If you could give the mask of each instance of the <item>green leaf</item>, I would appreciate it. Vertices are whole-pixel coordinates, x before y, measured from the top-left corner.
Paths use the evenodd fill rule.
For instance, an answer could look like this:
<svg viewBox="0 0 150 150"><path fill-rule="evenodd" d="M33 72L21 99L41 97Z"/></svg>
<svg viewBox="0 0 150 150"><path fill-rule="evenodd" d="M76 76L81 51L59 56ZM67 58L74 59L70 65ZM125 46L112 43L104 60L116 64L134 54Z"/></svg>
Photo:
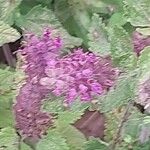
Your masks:
<svg viewBox="0 0 150 150"><path fill-rule="evenodd" d="M112 12L110 11L112 10L108 9L108 5L104 2L98 0L94 0L90 1L91 0L87 0L85 1L84 1L86 6L88 7L88 11L89 10L93 13L97 13L108 14Z"/></svg>
<svg viewBox="0 0 150 150"><path fill-rule="evenodd" d="M81 117L84 113L84 110L76 111L66 111L68 110L65 111L58 114L58 118L56 122L57 126L61 129L64 128L70 124L72 124L76 121L81 118Z"/></svg>
<svg viewBox="0 0 150 150"><path fill-rule="evenodd" d="M145 36L150 36L150 27L146 28L138 28L135 30Z"/></svg>
<svg viewBox="0 0 150 150"><path fill-rule="evenodd" d="M139 134L140 128L140 124L142 123L144 115L139 112L139 110L131 108L133 109L131 110L130 111L130 115L128 119L124 124L123 130L121 134L122 137L125 138L129 135L132 139L137 139Z"/></svg>
<svg viewBox="0 0 150 150"><path fill-rule="evenodd" d="M62 23L65 23L71 16L72 18L72 14L69 12L71 11L67 0L61 0L59 1L55 1L54 7L54 11L56 15Z"/></svg>
<svg viewBox="0 0 150 150"><path fill-rule="evenodd" d="M134 150L149 150L150 148L150 141L146 142L148 143L141 144L137 143L138 144L134 146L133 149Z"/></svg>
<svg viewBox="0 0 150 150"><path fill-rule="evenodd" d="M89 104L87 103L83 103L78 100L78 99L74 102L73 102L71 106L70 106L66 111L63 105L63 103L64 99L61 97L59 98L53 97L51 95L50 100L45 101L42 109L47 112L56 114L57 115L56 126L62 129L63 128L64 128L69 125L74 123L76 120L80 119L80 118L84 113L84 112L89 106Z"/></svg>
<svg viewBox="0 0 150 150"><path fill-rule="evenodd" d="M27 15L23 16L19 14L18 14L16 19L17 21L17 25L21 27L21 28L32 32L40 35L42 32L44 28L49 27L58 30L55 30L56 34L61 36L63 38L64 42L64 46L67 48L74 48L72 47L81 45L82 41L81 39L74 37L68 34L66 30L63 28L61 24L56 17L53 11L49 10L51 9L44 8L39 5L34 7L31 10Z"/></svg>
<svg viewBox="0 0 150 150"><path fill-rule="evenodd" d="M4 128L0 130L0 150L2 148L3 149L4 147L4 150L17 150L18 148L17 149L18 136L16 134L14 129L9 127L5 128Z"/></svg>
<svg viewBox="0 0 150 150"><path fill-rule="evenodd" d="M7 69L0 69L0 109L10 109L12 104L12 101L14 93L12 89L13 87L14 81L13 83L14 79L14 76L15 72L13 72Z"/></svg>
<svg viewBox="0 0 150 150"><path fill-rule="evenodd" d="M11 108L12 110L12 102L14 94L13 89L12 91L14 76L14 72L9 70L9 69L5 68L7 69L0 69L0 128L8 126L12 126L13 124L13 116Z"/></svg>
<svg viewBox="0 0 150 150"><path fill-rule="evenodd" d="M113 140L114 136L115 135L117 130L118 130L118 126L123 115L124 111L124 107L123 106L120 110L120 107L118 107L112 111L105 113L106 120L105 123L105 131L104 135L105 135L104 137L105 141L109 142Z"/></svg>
<svg viewBox="0 0 150 150"><path fill-rule="evenodd" d="M13 25L14 21L14 17L16 9L21 2L23 0L6 0L8 1L4 0L0 0L0 20L5 22L6 23L10 24L8 25Z"/></svg>
<svg viewBox="0 0 150 150"><path fill-rule="evenodd" d="M89 12L88 12L84 1L76 0L77 1L73 0L69 0L68 2L71 13L72 16L77 23L81 28L82 31L82 27L83 28L87 30L89 26L90 21L90 17Z"/></svg>
<svg viewBox="0 0 150 150"><path fill-rule="evenodd" d="M148 46L144 48L144 51L143 49L139 57L138 62L139 67L145 68L149 68L150 64L149 60L150 58L150 46Z"/></svg>
<svg viewBox="0 0 150 150"><path fill-rule="evenodd" d="M67 142L69 145L73 150L78 150L82 148L80 147L84 145L82 144L86 141L84 135L74 127L70 124L73 124L76 120L80 119L81 116L84 112L89 106L89 104L83 104L79 101L78 100L73 103L68 110L64 110L63 102L63 98L57 98L51 97L50 96L51 100L47 100L44 104L43 110L47 112L53 113L57 115L57 119L55 122L56 128L55 128L65 139L66 137Z"/></svg>
<svg viewBox="0 0 150 150"><path fill-rule="evenodd" d="M43 103L42 108L43 110L47 112L56 114L63 111L64 110L63 103L62 99L57 98L59 99L54 98L56 99L51 98L53 99L51 100L52 99L48 100L47 100Z"/></svg>
<svg viewBox="0 0 150 150"><path fill-rule="evenodd" d="M150 124L150 116L145 116L143 119L143 125L146 124Z"/></svg>
<svg viewBox="0 0 150 150"><path fill-rule="evenodd" d="M28 145L22 142L21 141L21 145L19 146L21 146L21 150L32 150Z"/></svg>
<svg viewBox="0 0 150 150"><path fill-rule="evenodd" d="M0 46L1 46L6 43L13 42L20 38L20 34L13 28L9 26L10 25L3 23L5 22L0 21Z"/></svg>
<svg viewBox="0 0 150 150"><path fill-rule="evenodd" d="M66 145L66 140L57 132L53 131L55 130L50 130L52 131L49 131L47 136L40 140L38 144L37 145L36 150L69 150L69 148L67 144Z"/></svg>
<svg viewBox="0 0 150 150"><path fill-rule="evenodd" d="M148 26L150 25L150 16L149 18L150 10L150 1L148 0L125 0L123 1L124 3L124 14L128 22L129 22L134 26L139 26L143 27Z"/></svg>
<svg viewBox="0 0 150 150"><path fill-rule="evenodd" d="M104 23L102 23L102 19L100 18L99 17L97 14L94 14L92 18L92 20L91 25L89 29L89 33L88 35L89 41L88 43L90 47L90 50L96 53L98 53L102 55L106 55L110 53L110 43L108 41L106 29Z"/></svg>
<svg viewBox="0 0 150 150"><path fill-rule="evenodd" d="M131 42L131 39L129 35L123 28L116 25L116 26L109 28L108 29L109 36L109 40L111 44L111 52L114 63L119 66L123 68L133 68L133 65L134 67L136 61L136 57L133 51L133 46Z"/></svg>
<svg viewBox="0 0 150 150"><path fill-rule="evenodd" d="M62 17L59 15L60 16L59 18L63 23L64 27L67 29L70 34L74 35L83 39L83 43L86 48L88 45L88 40L87 36L88 30L90 23L90 14L87 9L85 4L84 1L76 0L71 0L65 1L63 0L66 6L66 9L63 11L56 10L59 11L59 14L63 13L65 10L68 11L67 15L64 16L66 17ZM58 2L56 4L60 2L58 0Z"/></svg>
<svg viewBox="0 0 150 150"><path fill-rule="evenodd" d="M150 58L150 46L146 47L145 46L144 51L143 49L139 57L138 62L137 64L141 72L140 79L138 83L141 84L142 84L147 80L149 79L150 73L150 60L149 62ZM145 105L146 107L146 104L144 101ZM148 106L148 103L147 104Z"/></svg>
<svg viewBox="0 0 150 150"><path fill-rule="evenodd" d="M77 112L73 111L65 111L60 113L59 112L58 118L56 122L57 126L60 128L64 128L70 124L72 124L76 121L81 118L81 116L85 113L82 111L75 111Z"/></svg>
<svg viewBox="0 0 150 150"><path fill-rule="evenodd" d="M37 1L38 0L23 0L20 5L19 8L20 13L23 15L27 14L33 7L39 4ZM16 21L17 21L17 20L16 19Z"/></svg>
<svg viewBox="0 0 150 150"><path fill-rule="evenodd" d="M84 113L85 111L89 106L89 104L83 103L82 103L78 100L76 100L72 105L69 110L66 110L58 113L58 118L56 122L58 128L59 127L61 129L65 128L66 127L71 124L72 124L76 121L81 118L81 117Z"/></svg>
<svg viewBox="0 0 150 150"><path fill-rule="evenodd" d="M14 123L12 111L5 109L0 107L0 128L1 128L9 126L13 126L13 122Z"/></svg>
<svg viewBox="0 0 150 150"><path fill-rule="evenodd" d="M122 12L117 12L113 14L109 20L109 24L107 24L111 27L116 26L122 26L126 23L126 19L124 17Z"/></svg>
<svg viewBox="0 0 150 150"><path fill-rule="evenodd" d="M5 91L9 92L7 91L11 90L13 83L14 78L14 74L15 72L9 70L9 68L4 68L6 69L0 69L0 94L4 93Z"/></svg>
<svg viewBox="0 0 150 150"><path fill-rule="evenodd" d="M106 3L107 4L111 4L116 5L121 7L123 4L122 5L123 2L119 0L100 0Z"/></svg>
<svg viewBox="0 0 150 150"><path fill-rule="evenodd" d="M108 144L98 139L91 138L87 143L86 141L85 148L84 150L108 150L109 148L108 149Z"/></svg>
<svg viewBox="0 0 150 150"><path fill-rule="evenodd" d="M134 99L135 93L135 89L137 81L137 75L133 73L132 75L132 73L128 75L125 75L119 78L116 84L116 86L111 89L110 90L106 95L100 98L101 100L101 106L100 110L103 112L111 111L119 107L128 103L129 101Z"/></svg>
<svg viewBox="0 0 150 150"><path fill-rule="evenodd" d="M86 139L84 135L77 129L73 126L70 125L68 126L62 131L61 132L62 136L65 137L66 141L69 145L72 150L84 150L83 147L83 146L86 141Z"/></svg>

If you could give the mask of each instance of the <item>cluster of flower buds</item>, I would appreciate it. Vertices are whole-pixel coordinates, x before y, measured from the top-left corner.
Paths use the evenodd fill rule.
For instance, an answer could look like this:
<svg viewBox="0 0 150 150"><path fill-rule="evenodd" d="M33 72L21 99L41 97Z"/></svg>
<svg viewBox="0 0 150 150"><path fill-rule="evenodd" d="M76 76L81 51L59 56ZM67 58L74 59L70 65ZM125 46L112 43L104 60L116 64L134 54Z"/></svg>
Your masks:
<svg viewBox="0 0 150 150"><path fill-rule="evenodd" d="M43 86L47 87L47 89L51 90L54 95L57 96L64 96L65 98L65 102L68 104L72 103L75 99L79 97L81 101L89 101L93 100L95 96L100 95L102 94L112 86L116 78L118 73L117 69L112 67L111 61L110 58L103 58L92 53L88 52L84 52L83 49L79 48L78 49L74 49L73 52L60 58L57 58L53 60L49 60L47 66L45 70L46 77L42 78L40 82Z"/></svg>
<svg viewBox="0 0 150 150"><path fill-rule="evenodd" d="M58 56L58 54L60 50L62 45L62 40L58 37L53 37L51 32L53 32L50 30L45 30L43 36L39 37L36 36L32 34L26 34L25 39L25 41L23 47L19 50L22 55L23 56L25 61L22 67L24 70L26 77L26 83L21 86L18 96L16 98L16 103L14 106L14 110L16 122L16 127L20 133L20 134L31 138L36 139L40 138L41 135L45 133L46 129L52 124L52 116L49 114L45 113L40 110L42 101L48 93L49 92L45 87L40 84L40 79L44 77L45 77L45 68L48 60L54 57Z"/></svg>

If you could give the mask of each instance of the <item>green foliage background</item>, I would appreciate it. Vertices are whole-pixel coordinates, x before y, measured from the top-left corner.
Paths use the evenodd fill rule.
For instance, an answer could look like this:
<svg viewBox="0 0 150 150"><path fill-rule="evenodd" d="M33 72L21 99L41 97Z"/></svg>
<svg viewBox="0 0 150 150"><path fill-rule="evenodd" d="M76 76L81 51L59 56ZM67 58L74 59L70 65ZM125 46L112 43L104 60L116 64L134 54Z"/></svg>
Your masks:
<svg viewBox="0 0 150 150"><path fill-rule="evenodd" d="M23 141L17 134L14 127L15 123L13 117L12 106L16 93L15 89L16 87L15 80L17 80L19 76L18 69L17 71L10 68L0 68L0 150L85 150L106 150L110 149L123 150L150 150L150 140L140 143L139 136L141 129L150 124L150 119L149 114L143 114L132 104L136 101L137 95L137 89L140 79L144 78L146 74L150 74L150 47L145 48L138 59L133 52L132 37L131 39L132 32L136 30L145 35L150 36L150 0L144 0L76 0L0 0L0 46L6 43L13 42L20 38L22 34L27 30L35 33L39 35L44 27L51 27L57 29L56 34L60 34L65 42L64 49L68 51L75 46L81 46L93 52L103 56L111 55L114 63L123 73L121 74L114 87L105 95L99 97L96 106L97 110L104 113L106 117L105 130L105 136L103 141L93 137L86 139L84 135L73 126L71 125L83 116L85 109L92 109L92 104L83 105L77 101L69 110L65 110L61 100L63 98L54 98L52 97L42 106L45 111L53 113L57 116L54 120L54 128L49 129L48 134L43 137L36 145L36 146L30 143L26 144ZM118 128L122 121L127 108L130 101L131 103L128 116L123 124L121 131L119 135L120 142L116 143L115 139L116 139ZM115 148L113 147L115 143Z"/></svg>

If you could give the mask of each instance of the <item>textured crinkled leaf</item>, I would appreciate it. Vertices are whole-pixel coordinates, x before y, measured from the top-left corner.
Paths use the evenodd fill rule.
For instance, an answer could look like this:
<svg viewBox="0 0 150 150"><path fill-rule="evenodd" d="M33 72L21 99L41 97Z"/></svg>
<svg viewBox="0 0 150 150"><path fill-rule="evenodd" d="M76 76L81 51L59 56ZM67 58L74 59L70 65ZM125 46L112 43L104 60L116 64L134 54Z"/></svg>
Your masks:
<svg viewBox="0 0 150 150"><path fill-rule="evenodd" d="M137 91L137 97L136 102L144 107L145 113L146 113L150 114L150 91L149 93L150 89L150 70L148 71L143 73L142 71L142 74L138 82Z"/></svg>
<svg viewBox="0 0 150 150"><path fill-rule="evenodd" d="M141 144L137 141L136 143L134 138L133 140L132 138L132 142L130 143L123 142L117 145L116 148L118 150L130 150L128 149L137 150L149 150L150 148L150 142L144 143L145 144Z"/></svg>
<svg viewBox="0 0 150 150"><path fill-rule="evenodd" d="M64 129L65 130L60 131L63 136L64 137L65 137L67 141L66 141L69 145L71 150L84 150L83 147L84 143L86 142L86 138L85 137L79 130L74 127L70 125L68 126Z"/></svg>
<svg viewBox="0 0 150 150"><path fill-rule="evenodd" d="M130 37L128 33L123 28L116 25L116 26L109 28L108 27L109 38L111 45L111 49L112 57L114 61L115 64L119 66L125 68L123 67L128 68L132 68L135 63L135 58L136 58L133 52L133 48Z"/></svg>
<svg viewBox="0 0 150 150"><path fill-rule="evenodd" d="M24 16L18 16L18 19L17 24L22 28L40 35L43 30L43 28L49 27L55 29L57 29L57 34L61 35L63 39L65 47L70 48L81 45L82 41L80 38L77 38L70 35L67 32L62 26L61 24L56 17L53 11L49 10L51 9L44 8L39 5L34 7L33 7L29 13L28 11L28 14Z"/></svg>
<svg viewBox="0 0 150 150"><path fill-rule="evenodd" d="M64 127L70 124L72 124L76 121L81 118L81 117L84 113L85 109L82 110L74 111L69 110L71 111L66 111L59 113L57 123L59 127Z"/></svg>
<svg viewBox="0 0 150 150"><path fill-rule="evenodd" d="M150 69L150 46L147 47L142 51L140 56L138 60L138 64L139 66L142 70L143 74L148 72L149 71L150 71L149 67Z"/></svg>
<svg viewBox="0 0 150 150"><path fill-rule="evenodd" d="M134 146L133 149L134 150L149 150L150 148L150 141L148 141L148 142L143 144L137 143L138 144ZM126 150L126 149L125 148L125 150Z"/></svg>
<svg viewBox="0 0 150 150"><path fill-rule="evenodd" d="M116 26L121 26L125 24L126 23L126 19L124 18L123 13L119 12L117 12L113 14L109 20L109 25L110 27L114 26L118 25Z"/></svg>
<svg viewBox="0 0 150 150"><path fill-rule="evenodd" d="M102 55L106 55L110 53L110 43L108 41L107 34L104 23L102 23L102 19L100 18L99 18L98 14L94 14L94 17L93 15L91 25L89 29L89 33L88 36L89 40L88 45L89 43L90 50L96 53L98 53Z"/></svg>
<svg viewBox="0 0 150 150"><path fill-rule="evenodd" d="M13 83L14 78L14 74L15 72L9 70L9 68L7 69L8 68L4 69L0 69L0 94L2 94L2 89L3 91L7 91L11 90Z"/></svg>
<svg viewBox="0 0 150 150"><path fill-rule="evenodd" d="M70 110L76 112L81 111L82 112L86 110L88 107L89 109L90 103L82 102L81 103L80 99L75 100L77 101L72 102L71 107L70 105Z"/></svg>
<svg viewBox="0 0 150 150"><path fill-rule="evenodd" d="M84 2L85 1L75 0L77 1L72 0L74 1L69 1L70 7L71 9L72 7L72 14L74 15L72 15L79 26L80 26L81 30L84 28L86 31L89 27L90 21L90 15L88 11Z"/></svg>
<svg viewBox="0 0 150 150"><path fill-rule="evenodd" d="M12 72L7 69L0 69L0 128L8 126L11 126L13 123L13 117L11 109L12 105L12 101L14 94L14 93L12 89L13 86L14 72Z"/></svg>
<svg viewBox="0 0 150 150"><path fill-rule="evenodd" d="M7 108L1 108L0 106L0 128L6 127L9 126L13 126L13 122L14 123L12 111L5 109Z"/></svg>
<svg viewBox="0 0 150 150"><path fill-rule="evenodd" d="M124 124L124 126L121 133L122 138L124 138L128 135L130 135L133 139L137 139L140 131L140 124L142 123L144 115L140 113L138 109L131 109L130 111L130 115L127 120Z"/></svg>
<svg viewBox="0 0 150 150"><path fill-rule="evenodd" d="M105 135L104 133L105 137L104 136L105 141L106 141L108 142L113 140L115 134L118 129L118 126L120 122L120 120L122 117L125 110L125 107L119 107L113 110L113 111L106 113L105 114L106 118L105 125Z"/></svg>
<svg viewBox="0 0 150 150"><path fill-rule="evenodd" d="M47 112L56 114L63 111L64 110L63 106L62 101L57 99L58 100L55 99L53 100L48 100L43 103L42 108L43 110Z"/></svg>
<svg viewBox="0 0 150 150"><path fill-rule="evenodd" d="M40 140L38 144L37 145L36 150L69 150L69 148L66 142L66 141L59 133L52 130L53 131L49 131L47 135L47 136Z"/></svg>
<svg viewBox="0 0 150 150"><path fill-rule="evenodd" d="M70 124L72 124L76 121L81 118L81 117L84 113L84 109L83 111L66 111L59 113L58 118L56 122L56 123L59 128L63 128L69 125Z"/></svg>
<svg viewBox="0 0 150 150"><path fill-rule="evenodd" d="M104 2L97 0L91 0L93 1L89 0L84 0L85 4L88 8L90 10L94 13L102 13L107 14L111 13L111 9L108 9L109 6Z"/></svg>
<svg viewBox="0 0 150 150"><path fill-rule="evenodd" d="M124 14L127 19L127 21L131 23L134 26L142 26L140 27L149 26L150 24L150 16L149 18L150 10L150 1L148 0L124 0Z"/></svg>
<svg viewBox="0 0 150 150"><path fill-rule="evenodd" d="M33 150L29 147L31 146L29 146L23 142L22 141L20 145L21 149L22 150Z"/></svg>
<svg viewBox="0 0 150 150"><path fill-rule="evenodd" d="M85 148L84 150L108 150L109 149L108 144L98 139L92 138L87 142L86 141Z"/></svg>
<svg viewBox="0 0 150 150"><path fill-rule="evenodd" d="M72 124L76 121L81 118L81 117L84 113L85 111L89 106L89 104L87 103L81 103L78 99L77 101L72 104L72 105L68 110L64 111L58 113L58 118L57 123L58 127L63 128L69 125L70 124Z"/></svg>
<svg viewBox="0 0 150 150"><path fill-rule="evenodd" d="M145 125L140 125L142 126L141 129L139 136L139 139L141 143L145 143L149 141L150 139L150 123Z"/></svg>
<svg viewBox="0 0 150 150"><path fill-rule="evenodd" d="M14 95L13 89L12 91L13 85L14 75L15 73L11 71L10 71L7 69L0 69L0 108L3 112L5 109L10 110L12 104L12 100Z"/></svg>
<svg viewBox="0 0 150 150"><path fill-rule="evenodd" d="M67 111L64 111L64 107L62 103L63 101L63 99L62 98L58 99L50 98L54 100L52 101L46 101L44 104L44 108L43 106L44 111L56 114L58 114L58 120L56 120L56 128L62 136L66 138L67 142L72 149L77 150L81 149L81 147L85 141L85 138L83 134L74 127L70 125L70 124L75 122L77 119L81 119L80 118L83 113L83 112L88 106L85 104L82 105L81 102L76 101L76 102L73 103L71 109ZM81 111L82 109L83 111Z"/></svg>
<svg viewBox="0 0 150 150"><path fill-rule="evenodd" d="M135 30L145 36L150 36L150 27L146 27L148 28L138 28Z"/></svg>
<svg viewBox="0 0 150 150"><path fill-rule="evenodd" d="M133 100L133 99L135 95L135 89L137 80L136 75L130 74L128 75L126 75L119 78L117 82L115 87L111 89L110 90L104 97L100 98L101 100L101 108L100 110L104 112L110 111L119 107L120 106L127 104L130 101L128 100Z"/></svg>
<svg viewBox="0 0 150 150"><path fill-rule="evenodd" d="M57 16L58 16L60 21L63 22L64 27L68 30L68 32L74 35L83 39L83 43L86 47L87 45L88 40L87 36L88 28L90 24L90 16L89 12L86 7L86 4L82 1L78 0L74 1L70 0L68 1L66 0L56 1L56 5L59 5L61 1L62 2L61 5L63 5L62 7L66 6L66 9L57 9ZM58 14L62 14L62 16L65 12L67 14L62 17Z"/></svg>
<svg viewBox="0 0 150 150"><path fill-rule="evenodd" d="M7 127L0 130L0 149L4 147L4 150L17 150L18 148L17 147L18 137L14 129L9 127Z"/></svg>
<svg viewBox="0 0 150 150"><path fill-rule="evenodd" d="M73 15L69 12L71 11L69 7L68 1L66 0L59 0L61 1L56 1L54 6L54 10L56 15L60 20L63 24L65 22Z"/></svg>
<svg viewBox="0 0 150 150"><path fill-rule="evenodd" d="M17 30L11 27L7 24L3 23L5 22L0 21L0 46L1 46L6 43L13 42L20 38L20 35L18 31L17 33Z"/></svg>
<svg viewBox="0 0 150 150"><path fill-rule="evenodd" d="M8 25L13 25L14 21L15 10L21 2L23 0L0 0L0 20L5 22L6 23L10 24Z"/></svg>
<svg viewBox="0 0 150 150"><path fill-rule="evenodd" d="M143 124L150 124L150 116L145 116L143 119Z"/></svg>
<svg viewBox="0 0 150 150"><path fill-rule="evenodd" d="M110 4L120 6L124 5L122 4L123 2L119 0L100 0L102 1L106 3L106 4Z"/></svg>

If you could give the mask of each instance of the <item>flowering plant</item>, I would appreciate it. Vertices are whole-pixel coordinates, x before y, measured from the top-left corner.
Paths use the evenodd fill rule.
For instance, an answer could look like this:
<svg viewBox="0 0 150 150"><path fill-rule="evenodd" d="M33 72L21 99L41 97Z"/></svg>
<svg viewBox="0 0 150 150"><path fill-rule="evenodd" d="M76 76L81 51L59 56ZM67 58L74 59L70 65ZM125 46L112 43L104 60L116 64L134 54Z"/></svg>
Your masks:
<svg viewBox="0 0 150 150"><path fill-rule="evenodd" d="M0 44L10 66L15 68L10 68L0 65L0 149L5 150L76 150L126 150L124 149L136 150L141 149L146 150L150 150L150 127L150 98L150 60L150 21L148 16L150 8L149 0L126 0L122 1L114 0L95 0L91 1L69 0L43 0L13 0L8 2L0 0ZM11 45L11 44L21 43L17 46L16 56L13 58L10 52Z"/></svg>

